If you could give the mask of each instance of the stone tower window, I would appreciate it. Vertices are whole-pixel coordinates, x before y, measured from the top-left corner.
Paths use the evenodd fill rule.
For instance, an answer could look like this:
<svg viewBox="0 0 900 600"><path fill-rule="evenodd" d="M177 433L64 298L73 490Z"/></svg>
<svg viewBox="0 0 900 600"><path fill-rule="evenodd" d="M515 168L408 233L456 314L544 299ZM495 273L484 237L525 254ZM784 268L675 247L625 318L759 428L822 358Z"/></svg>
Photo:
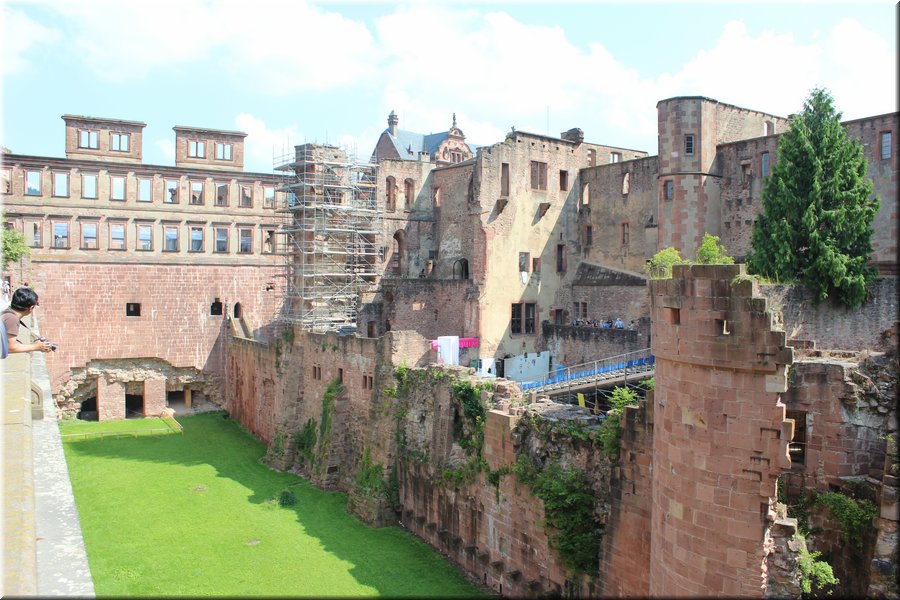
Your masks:
<svg viewBox="0 0 900 600"><path fill-rule="evenodd" d="M684 136L684 140L685 152L686 155L694 155L694 134L689 134Z"/></svg>

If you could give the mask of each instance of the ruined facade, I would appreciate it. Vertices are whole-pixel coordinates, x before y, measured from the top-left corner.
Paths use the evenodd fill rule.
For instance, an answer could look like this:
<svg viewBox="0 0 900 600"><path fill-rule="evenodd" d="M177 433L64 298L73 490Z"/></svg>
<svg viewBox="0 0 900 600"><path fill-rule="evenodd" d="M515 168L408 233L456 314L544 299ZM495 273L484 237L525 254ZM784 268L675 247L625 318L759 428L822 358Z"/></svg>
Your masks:
<svg viewBox="0 0 900 600"><path fill-rule="evenodd" d="M4 153L1 158L6 226L23 231L31 257L8 268L14 287L26 282L37 291L43 303L42 328L60 347L48 360L53 391L68 411L97 413L100 418L124 418L129 395L134 414L157 414L171 392L190 406L191 392L220 403L223 372L222 338L234 319L245 336L269 326L280 304L274 261L277 193L274 175L243 172L244 132L175 127L176 166L142 164L142 122L64 115L66 159Z"/></svg>

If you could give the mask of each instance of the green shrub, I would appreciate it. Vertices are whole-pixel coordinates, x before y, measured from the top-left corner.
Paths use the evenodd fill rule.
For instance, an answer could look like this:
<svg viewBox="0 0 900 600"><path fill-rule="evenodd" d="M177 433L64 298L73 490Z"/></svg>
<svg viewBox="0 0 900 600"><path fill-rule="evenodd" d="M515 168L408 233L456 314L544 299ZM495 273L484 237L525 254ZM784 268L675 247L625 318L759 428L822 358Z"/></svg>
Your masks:
<svg viewBox="0 0 900 600"><path fill-rule="evenodd" d="M815 588L816 593L824 591L830 596L832 590L828 589L840 582L834 575L831 565L824 561L818 560L821 553L817 551L810 553L807 548L803 536L799 533L794 535L801 543L800 556L798 560L798 564L801 574L801 588L804 594L812 594Z"/></svg>
<svg viewBox="0 0 900 600"><path fill-rule="evenodd" d="M618 459L620 447L621 433L621 425L620 420L626 406L636 404L638 399L637 393L626 387L615 387L609 398L610 406L603 421L600 425L597 435L597 439L604 454L614 460Z"/></svg>
<svg viewBox="0 0 900 600"><path fill-rule="evenodd" d="M838 492L821 492L816 495L815 501L816 505L825 507L829 510L830 516L836 520L840 525L844 541L853 544L857 549L861 549L867 536L873 529L872 521L878 515L878 507L870 501L864 499L856 500Z"/></svg>
<svg viewBox="0 0 900 600"><path fill-rule="evenodd" d="M281 507L286 507L293 506L297 504L297 499L293 491L289 490L282 490L279 495L278 502Z"/></svg>
<svg viewBox="0 0 900 600"><path fill-rule="evenodd" d="M695 255L697 264L734 264L734 259L727 254L727 248L720 244L719 245L720 237L705 233L700 246L696 251Z"/></svg>
<svg viewBox="0 0 900 600"><path fill-rule="evenodd" d="M378 463L372 464L370 450L367 445L364 450L362 459L355 478L355 491L360 494L366 496L372 496L382 493L385 487L382 478L382 465Z"/></svg>
<svg viewBox="0 0 900 600"><path fill-rule="evenodd" d="M670 246L656 253L645 265L645 271L650 279L667 279L672 277L672 267L677 264L684 264L687 262L681 256L678 250Z"/></svg>
<svg viewBox="0 0 900 600"><path fill-rule="evenodd" d="M316 428L316 420L309 418L301 430L295 433L294 437L295 447L297 452L297 456L302 466L307 461L312 462L314 456L313 451L315 447L317 439Z"/></svg>

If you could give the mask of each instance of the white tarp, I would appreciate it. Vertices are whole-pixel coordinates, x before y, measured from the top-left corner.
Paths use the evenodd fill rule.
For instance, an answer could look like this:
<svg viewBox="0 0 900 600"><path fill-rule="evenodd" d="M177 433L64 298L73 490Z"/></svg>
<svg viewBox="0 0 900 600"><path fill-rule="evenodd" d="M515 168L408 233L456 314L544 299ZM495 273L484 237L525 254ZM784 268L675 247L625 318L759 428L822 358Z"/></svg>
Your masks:
<svg viewBox="0 0 900 600"><path fill-rule="evenodd" d="M439 336L437 339L438 364L459 365L459 336Z"/></svg>
<svg viewBox="0 0 900 600"><path fill-rule="evenodd" d="M529 353L505 359L504 364L504 378L520 382L539 380L546 378L548 374L550 365L550 351L546 351L539 353Z"/></svg>

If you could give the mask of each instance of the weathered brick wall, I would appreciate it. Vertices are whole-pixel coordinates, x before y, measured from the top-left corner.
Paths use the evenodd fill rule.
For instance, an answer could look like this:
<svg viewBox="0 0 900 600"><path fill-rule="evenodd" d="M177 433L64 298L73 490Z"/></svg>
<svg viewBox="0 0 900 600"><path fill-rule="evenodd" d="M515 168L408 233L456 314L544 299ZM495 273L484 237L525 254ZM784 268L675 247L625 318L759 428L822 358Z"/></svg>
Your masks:
<svg viewBox="0 0 900 600"><path fill-rule="evenodd" d="M642 327L635 331L611 329L603 329L595 327L564 325L556 325L545 322L542 326L543 342L542 350L549 350L554 358L554 364L562 364L566 366L572 366L646 348L649 347L649 319L641 320Z"/></svg>
<svg viewBox="0 0 900 600"><path fill-rule="evenodd" d="M896 340L883 337L898 320L900 305L898 298L897 277L890 276L876 279L869 287L870 298L860 307L850 310L826 300L817 305L814 301L814 295L805 287L797 285L761 285L759 289L761 294L768 298L782 311L785 330L789 339L804 340L814 340L817 348L846 350L883 349L885 345L896 345Z"/></svg>
<svg viewBox="0 0 900 600"><path fill-rule="evenodd" d="M266 285L274 276L275 268L243 267L136 265L69 263L34 263L30 284L40 296L42 331L60 346L48 359L53 393L57 395L72 369L84 367L89 361L140 358L158 358L175 367L190 367L202 371L221 373L223 361L222 337L227 317L237 301L241 303L244 318L253 330L270 322L281 300L276 291L266 291ZM210 316L210 306L217 297L224 305L224 316ZM126 317L126 303L141 303L140 317Z"/></svg>
<svg viewBox="0 0 900 600"><path fill-rule="evenodd" d="M759 298L750 279L732 286L733 277L744 271L744 266L675 266L672 279L650 281L653 327L652 348L657 360L654 417L650 595L702 595L763 596L767 574L761 563L765 555L777 476L788 464L787 447L792 431L779 395L787 389L786 369L792 362L792 350L785 346L785 333L776 329L764 298Z"/></svg>
<svg viewBox="0 0 900 600"><path fill-rule="evenodd" d="M434 207L435 227L435 249L437 253L432 277L447 279L454 278L453 269L454 263L461 259L468 262L470 279L478 280L484 271L474 272L473 267L475 262L475 254L484 244L482 233L471 213L470 206L474 205L474 163L463 163L459 165L442 167L432 170L431 177L432 193L436 189L440 205Z"/></svg>
<svg viewBox="0 0 900 600"><path fill-rule="evenodd" d="M435 339L439 336L452 335L463 337L478 337L478 296L472 281L427 279L385 280L382 287L382 317L390 322L392 330L406 330L415 331L429 339Z"/></svg>
<svg viewBox="0 0 900 600"><path fill-rule="evenodd" d="M610 483L611 495L611 508L600 557L599 577L602 584L601 595L605 597L649 597L650 574L652 495L653 469L652 465L654 426L653 417L654 403L653 392L649 392L645 402L639 407L626 407L622 423L622 444L619 463L613 470Z"/></svg>
<svg viewBox="0 0 900 600"><path fill-rule="evenodd" d="M873 251L872 260L887 273L897 274L898 198L898 140L898 112L874 117L845 122L844 125L849 137L859 140L863 147L868 163L867 175L873 182L873 194L880 198L880 208L872 224L874 233L872 239ZM883 159L881 152L881 135L885 132L890 132L892 145L889 158Z"/></svg>
<svg viewBox="0 0 900 600"><path fill-rule="evenodd" d="M646 224L655 222L658 207L657 190L658 157L649 157L636 160L584 169L578 173L583 196L578 202L578 235L576 249L583 260L640 273L645 262L657 252L655 235L650 241L644 234ZM587 237L587 226L592 228L590 241Z"/></svg>
<svg viewBox="0 0 900 600"><path fill-rule="evenodd" d="M762 154L769 153L769 176L774 168L778 140L778 136L768 136L719 146L715 167L721 177L721 242L737 262L743 262L751 249L753 225L762 209L762 188L766 179L762 174Z"/></svg>

